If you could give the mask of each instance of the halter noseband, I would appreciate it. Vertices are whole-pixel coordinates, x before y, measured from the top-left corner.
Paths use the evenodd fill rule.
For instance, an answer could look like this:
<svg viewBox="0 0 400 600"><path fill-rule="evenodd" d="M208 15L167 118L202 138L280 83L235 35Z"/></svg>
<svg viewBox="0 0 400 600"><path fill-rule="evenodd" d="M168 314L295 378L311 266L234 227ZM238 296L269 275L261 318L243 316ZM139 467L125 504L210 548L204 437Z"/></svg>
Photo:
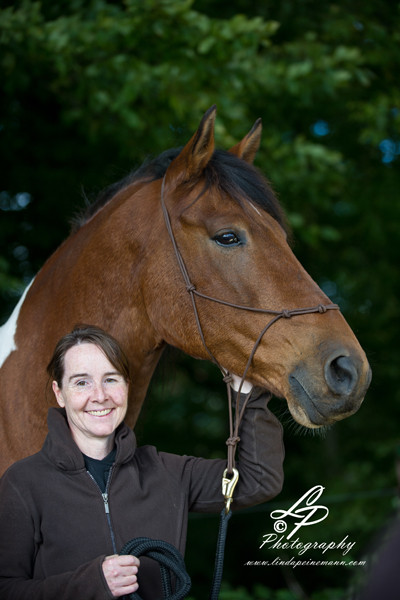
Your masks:
<svg viewBox="0 0 400 600"><path fill-rule="evenodd" d="M238 434L239 426L251 393L247 395L239 414L239 397L242 386L257 349L263 337L269 328L279 319L313 313L325 313L329 310L340 310L339 306L333 303L303 308L275 310L251 307L236 304L210 296L198 291L192 282L175 238L166 206L164 197L165 179L164 175L161 187L161 203L166 227L174 249L175 255L187 289L190 295L197 326L202 343L212 362L217 365L223 375L223 379L227 386L228 396L230 435L226 443L228 447L228 461L226 473L230 474L234 473L234 457L237 444L240 440ZM253 347L243 373L237 395L235 415L235 420L233 422L231 400L231 389L230 384L232 379L228 372L221 366L207 345L202 328L195 300L195 296L233 308L272 315L274 316L261 331Z"/></svg>

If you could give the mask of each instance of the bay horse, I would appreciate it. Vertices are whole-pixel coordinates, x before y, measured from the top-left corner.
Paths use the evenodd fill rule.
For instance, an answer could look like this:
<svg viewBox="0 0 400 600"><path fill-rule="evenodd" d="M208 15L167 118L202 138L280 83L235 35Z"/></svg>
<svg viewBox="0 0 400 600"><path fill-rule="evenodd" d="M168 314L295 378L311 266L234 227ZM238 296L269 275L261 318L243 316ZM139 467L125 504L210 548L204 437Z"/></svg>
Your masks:
<svg viewBox="0 0 400 600"><path fill-rule="evenodd" d="M196 304L206 347L201 339L190 296L184 282L161 206L161 188L174 239L194 287L206 295L238 305L288 311L294 308L326 305L329 300L295 257L287 241L284 213L268 182L252 164L261 140L261 120L257 121L249 133L229 151L215 150L214 129L216 106L205 113L196 132L183 148L166 151L102 193L82 218L71 234L46 262L25 292L10 318L0 330L0 472L14 461L40 449L47 430L45 390L48 383L45 370L57 340L77 323L88 323L102 327L118 339L129 357L133 374L128 421L134 427L153 373L164 347L169 344L198 359L209 359L209 351L226 371L242 375L258 335L269 320L263 312L248 311L198 297ZM251 382L285 399L295 420L308 427L315 428L349 416L359 408L370 381L370 369L364 352L339 310L331 310L323 314L315 312L277 320L260 342L246 375Z"/></svg>

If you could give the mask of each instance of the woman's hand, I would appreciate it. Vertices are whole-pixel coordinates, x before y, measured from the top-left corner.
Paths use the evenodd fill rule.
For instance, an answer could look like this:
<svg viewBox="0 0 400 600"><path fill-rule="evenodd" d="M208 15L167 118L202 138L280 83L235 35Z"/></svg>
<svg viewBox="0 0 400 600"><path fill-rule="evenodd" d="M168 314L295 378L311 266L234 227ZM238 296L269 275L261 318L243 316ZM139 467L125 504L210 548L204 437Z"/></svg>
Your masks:
<svg viewBox="0 0 400 600"><path fill-rule="evenodd" d="M131 555L112 555L105 558L102 565L104 576L112 594L116 598L136 592L138 588L137 575L140 562L138 558Z"/></svg>

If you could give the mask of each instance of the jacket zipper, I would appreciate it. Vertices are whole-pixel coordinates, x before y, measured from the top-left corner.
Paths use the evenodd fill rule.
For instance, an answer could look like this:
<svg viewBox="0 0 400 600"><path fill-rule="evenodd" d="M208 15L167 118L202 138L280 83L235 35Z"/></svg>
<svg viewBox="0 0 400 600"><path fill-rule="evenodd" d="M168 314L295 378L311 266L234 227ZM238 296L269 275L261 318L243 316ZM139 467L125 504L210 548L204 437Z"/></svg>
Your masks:
<svg viewBox="0 0 400 600"><path fill-rule="evenodd" d="M88 470L87 472L89 476L92 480L100 492L104 503L104 507L105 513L107 520L108 525L111 539L114 553L117 554L114 532L112 526L109 505L109 490L113 468L115 467L111 467L108 477L106 486L106 490L103 494L98 484L90 472Z"/></svg>
<svg viewBox="0 0 400 600"><path fill-rule="evenodd" d="M104 502L106 515L109 515L109 509L108 498L108 494L106 493L102 493L103 500Z"/></svg>

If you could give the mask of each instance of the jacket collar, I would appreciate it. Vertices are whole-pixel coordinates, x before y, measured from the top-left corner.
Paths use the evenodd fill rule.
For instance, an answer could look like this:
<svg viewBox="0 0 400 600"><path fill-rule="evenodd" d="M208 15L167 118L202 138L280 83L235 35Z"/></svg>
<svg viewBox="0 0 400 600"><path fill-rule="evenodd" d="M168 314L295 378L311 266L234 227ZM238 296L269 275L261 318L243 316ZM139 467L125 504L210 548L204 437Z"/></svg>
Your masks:
<svg viewBox="0 0 400 600"><path fill-rule="evenodd" d="M85 465L83 456L80 450L75 443L71 435L66 416L65 409L53 407L49 409L47 418L48 426L48 434L44 443L42 450L48 459L60 469L67 471L74 471L85 470ZM136 447L136 438L132 430L123 422L117 427L115 438L117 450L115 464L121 464L127 462L133 457Z"/></svg>

